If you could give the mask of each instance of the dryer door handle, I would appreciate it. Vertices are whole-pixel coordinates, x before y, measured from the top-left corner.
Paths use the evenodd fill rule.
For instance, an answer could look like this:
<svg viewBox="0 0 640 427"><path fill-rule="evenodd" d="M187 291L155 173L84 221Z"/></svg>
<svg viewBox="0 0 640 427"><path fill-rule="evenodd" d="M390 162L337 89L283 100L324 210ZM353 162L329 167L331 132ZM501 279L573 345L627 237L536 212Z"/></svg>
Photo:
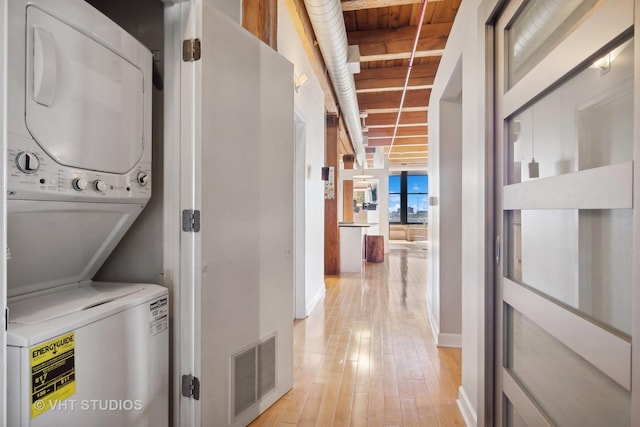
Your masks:
<svg viewBox="0 0 640 427"><path fill-rule="evenodd" d="M52 34L38 27L34 27L33 38L34 42L33 63L33 80L34 84L33 89L33 93L34 101L40 104L48 107L52 106L55 94L57 75L57 61L55 41Z"/></svg>

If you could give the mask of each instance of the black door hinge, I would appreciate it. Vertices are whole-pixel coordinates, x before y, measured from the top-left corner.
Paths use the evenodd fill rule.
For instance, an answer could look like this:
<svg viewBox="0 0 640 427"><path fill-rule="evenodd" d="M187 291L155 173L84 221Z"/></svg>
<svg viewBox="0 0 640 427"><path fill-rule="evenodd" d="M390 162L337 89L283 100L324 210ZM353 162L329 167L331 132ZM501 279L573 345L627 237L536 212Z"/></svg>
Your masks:
<svg viewBox="0 0 640 427"><path fill-rule="evenodd" d="M201 59L201 40L197 39L188 39L183 41L183 62L192 62L197 61Z"/></svg>
<svg viewBox="0 0 640 427"><path fill-rule="evenodd" d="M199 400L200 394L200 382L198 378L190 374L182 376L182 396L195 399L195 400Z"/></svg>
<svg viewBox="0 0 640 427"><path fill-rule="evenodd" d="M200 232L200 210L185 209L187 210L183 210L182 217L182 230L186 232Z"/></svg>

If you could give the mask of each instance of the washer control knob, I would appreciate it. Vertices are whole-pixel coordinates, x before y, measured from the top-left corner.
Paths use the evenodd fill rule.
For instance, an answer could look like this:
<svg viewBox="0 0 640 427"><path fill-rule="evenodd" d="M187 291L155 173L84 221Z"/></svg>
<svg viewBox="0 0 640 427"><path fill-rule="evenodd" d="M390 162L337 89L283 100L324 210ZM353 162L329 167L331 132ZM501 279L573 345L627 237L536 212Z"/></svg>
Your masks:
<svg viewBox="0 0 640 427"><path fill-rule="evenodd" d="M73 188L77 191L84 191L86 188L88 184L87 180L83 178L75 178L72 183Z"/></svg>
<svg viewBox="0 0 640 427"><path fill-rule="evenodd" d="M28 152L20 152L16 157L16 164L18 168L21 172L28 173L33 173L38 170L40 165L38 157L34 153Z"/></svg>
<svg viewBox="0 0 640 427"><path fill-rule="evenodd" d="M93 182L95 190L101 193L103 193L105 192L107 188L107 184L103 181L98 179Z"/></svg>
<svg viewBox="0 0 640 427"><path fill-rule="evenodd" d="M142 172L142 171L138 173L137 177L137 181L139 185L144 186L148 183L150 179L150 175L146 172Z"/></svg>

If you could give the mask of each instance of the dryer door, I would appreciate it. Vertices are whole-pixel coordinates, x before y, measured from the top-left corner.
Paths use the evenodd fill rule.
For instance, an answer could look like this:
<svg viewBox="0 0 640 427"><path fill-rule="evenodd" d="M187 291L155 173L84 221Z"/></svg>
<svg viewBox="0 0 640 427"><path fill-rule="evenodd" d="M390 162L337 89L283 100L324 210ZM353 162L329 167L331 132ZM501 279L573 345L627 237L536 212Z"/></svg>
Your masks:
<svg viewBox="0 0 640 427"><path fill-rule="evenodd" d="M92 36L88 30L76 28L34 6L28 6L27 10L26 77L26 126L37 143L59 164L84 169L122 174L132 169L142 156L143 148L144 103L143 72L129 61ZM93 25L88 22L87 29ZM94 24L103 26L103 22Z"/></svg>

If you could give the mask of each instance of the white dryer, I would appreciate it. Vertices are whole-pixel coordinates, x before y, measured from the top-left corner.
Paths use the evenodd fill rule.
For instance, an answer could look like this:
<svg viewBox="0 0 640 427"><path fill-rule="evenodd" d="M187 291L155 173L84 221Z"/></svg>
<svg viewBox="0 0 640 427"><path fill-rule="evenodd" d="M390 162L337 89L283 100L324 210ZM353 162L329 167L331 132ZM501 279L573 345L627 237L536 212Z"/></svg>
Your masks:
<svg viewBox="0 0 640 427"><path fill-rule="evenodd" d="M152 55L143 45L83 0L13 0L8 3L8 53L7 232L7 293L9 297L8 364L8 410L10 426L162 426L168 424L168 325L160 317L168 312L166 289L155 285L94 283L90 281L151 197L151 105ZM142 409L123 407L103 409L106 401L141 401ZM83 408L82 400L96 401L97 407Z"/></svg>

